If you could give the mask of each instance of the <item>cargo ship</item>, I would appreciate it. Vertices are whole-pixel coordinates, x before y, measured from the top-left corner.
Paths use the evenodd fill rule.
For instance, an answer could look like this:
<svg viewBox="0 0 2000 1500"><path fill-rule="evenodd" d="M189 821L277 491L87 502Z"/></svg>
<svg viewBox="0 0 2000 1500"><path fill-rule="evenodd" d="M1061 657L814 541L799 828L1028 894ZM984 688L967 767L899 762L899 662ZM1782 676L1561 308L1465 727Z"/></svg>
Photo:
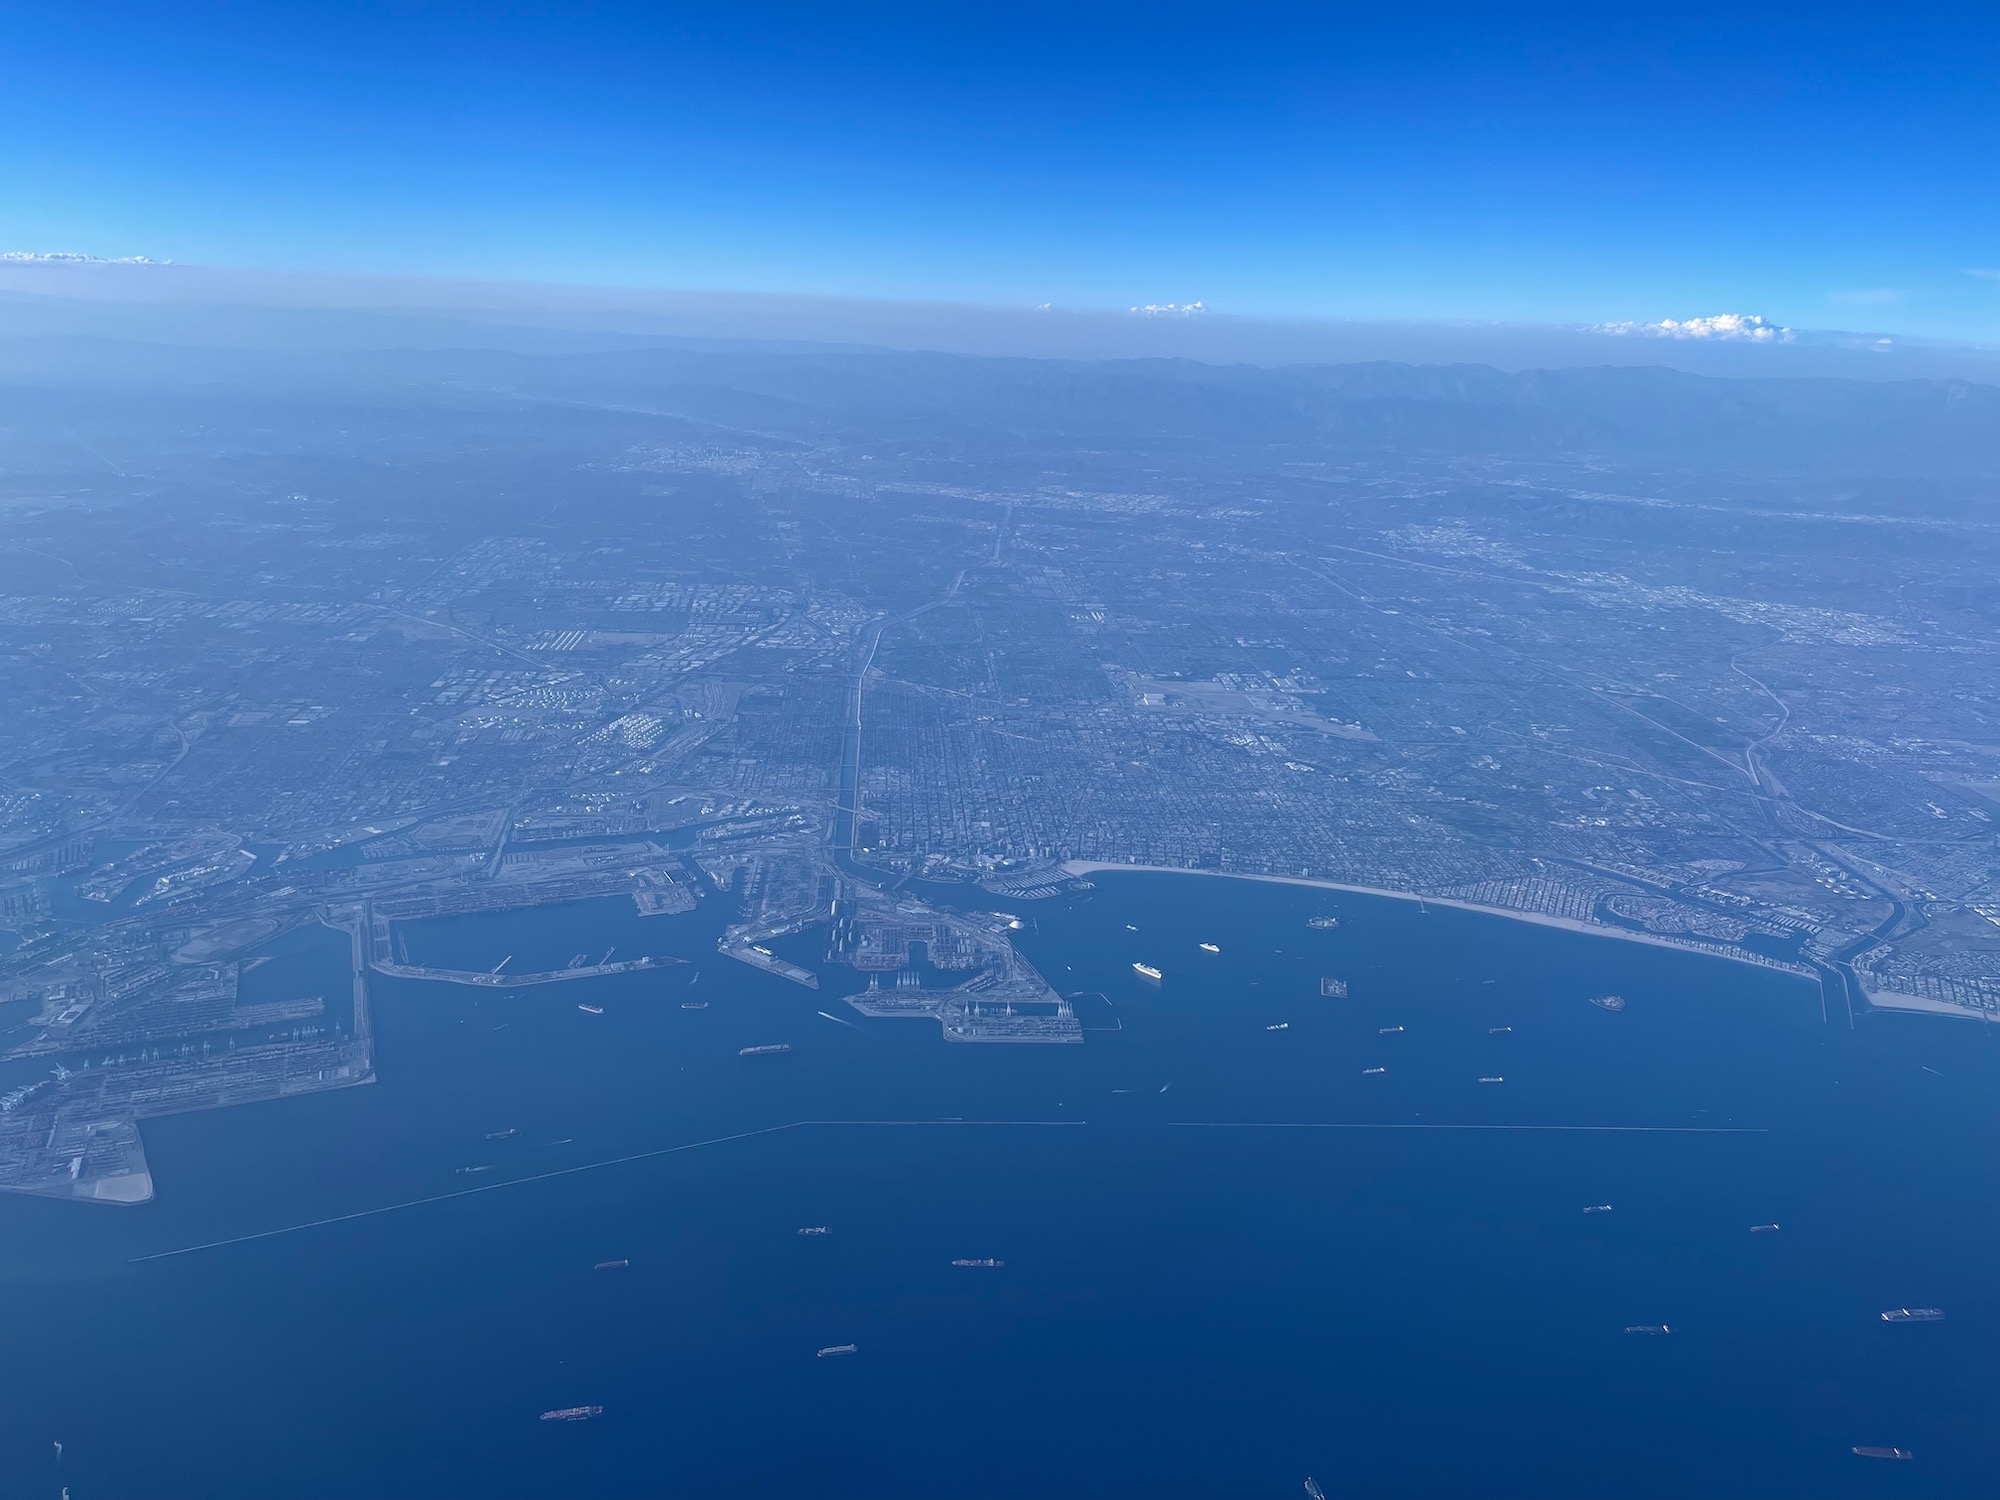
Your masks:
<svg viewBox="0 0 2000 1500"><path fill-rule="evenodd" d="M1289 1029L1289 1022L1269 1024L1265 1029L1270 1032L1284 1031Z"/></svg>
<svg viewBox="0 0 2000 1500"><path fill-rule="evenodd" d="M1157 967L1141 962L1134 962L1131 967L1140 977L1150 982L1157 984L1162 980L1162 971Z"/></svg>
<svg viewBox="0 0 2000 1500"><path fill-rule="evenodd" d="M1851 1448L1853 1455L1874 1459L1911 1460L1915 1457L1913 1451L1893 1446L1858 1445Z"/></svg>
<svg viewBox="0 0 2000 1500"><path fill-rule="evenodd" d="M857 1352L857 1345L853 1343L846 1343L837 1345L821 1347L817 1352L817 1357L824 1358L850 1355Z"/></svg>
<svg viewBox="0 0 2000 1500"><path fill-rule="evenodd" d="M1004 1267L1005 1262L999 1259L991 1258L957 1258L950 1263L955 1267L974 1268L999 1268Z"/></svg>
<svg viewBox="0 0 2000 1500"><path fill-rule="evenodd" d="M1305 1491L1310 1500L1326 1500L1326 1496L1324 1491L1313 1478L1309 1477L1304 1480Z"/></svg>
<svg viewBox="0 0 2000 1500"><path fill-rule="evenodd" d="M1598 1204L1584 1207L1583 1214L1602 1214L1614 1211L1612 1204Z"/></svg>
<svg viewBox="0 0 2000 1500"><path fill-rule="evenodd" d="M679 1008L691 1010L699 1010L708 1008L708 1002L704 1000L684 1000Z"/></svg>
<svg viewBox="0 0 2000 1500"><path fill-rule="evenodd" d="M1940 1321L1945 1316L1940 1308L1903 1308L1883 1311L1880 1315L1882 1321L1891 1323Z"/></svg>
<svg viewBox="0 0 2000 1500"><path fill-rule="evenodd" d="M503 1140L513 1138L519 1134L518 1128L511 1127L501 1130L487 1133L486 1140Z"/></svg>
<svg viewBox="0 0 2000 1500"><path fill-rule="evenodd" d="M1386 1073L1386 1068L1378 1066L1367 1068L1363 1070L1363 1076L1381 1075Z"/></svg>
<svg viewBox="0 0 2000 1500"><path fill-rule="evenodd" d="M1621 996L1614 993L1590 997L1588 1003L1612 1012L1623 1011L1626 1007L1626 1000Z"/></svg>
<svg viewBox="0 0 2000 1500"><path fill-rule="evenodd" d="M1494 1075L1478 1077L1477 1082L1481 1084L1498 1084L1504 1082L1504 1076Z"/></svg>
<svg viewBox="0 0 2000 1500"><path fill-rule="evenodd" d="M790 1044L766 1044L747 1047L739 1049L739 1056L745 1057L789 1053L792 1049Z"/></svg>
<svg viewBox="0 0 2000 1500"><path fill-rule="evenodd" d="M1500 1035L1511 1034L1513 1029L1511 1026L1499 1026L1488 1028L1487 1035Z"/></svg>
<svg viewBox="0 0 2000 1500"><path fill-rule="evenodd" d="M1773 1222L1750 1226L1750 1232L1754 1234L1767 1233L1779 1231L1781 1227L1780 1223Z"/></svg>
<svg viewBox="0 0 2000 1500"><path fill-rule="evenodd" d="M593 1015L601 1015L605 1013L603 1007L589 1002L581 1002L578 1006L579 1011Z"/></svg>
<svg viewBox="0 0 2000 1500"><path fill-rule="evenodd" d="M546 1422L575 1422L586 1421L602 1415L604 1408L600 1405L582 1405L549 1410L540 1414L539 1420Z"/></svg>
<svg viewBox="0 0 2000 1500"><path fill-rule="evenodd" d="M1320 992L1323 998L1347 998L1349 991L1346 980L1329 977L1322 977L1320 984Z"/></svg>
<svg viewBox="0 0 2000 1500"><path fill-rule="evenodd" d="M1670 1334L1672 1330L1670 1325L1662 1324L1658 1325L1629 1325L1624 1328L1624 1332L1629 1335L1644 1335L1661 1336Z"/></svg>
<svg viewBox="0 0 2000 1500"><path fill-rule="evenodd" d="M1403 1034L1405 1030L1404 1026L1399 1025L1395 1026L1378 1028L1378 1034L1383 1035Z"/></svg>
<svg viewBox="0 0 2000 1500"><path fill-rule="evenodd" d="M598 1272L628 1268L630 1264L629 1258L618 1258L596 1262L594 1269Z"/></svg>
<svg viewBox="0 0 2000 1500"><path fill-rule="evenodd" d="M804 1237L827 1235L830 1231L827 1225L801 1227L797 1231L798 1235Z"/></svg>

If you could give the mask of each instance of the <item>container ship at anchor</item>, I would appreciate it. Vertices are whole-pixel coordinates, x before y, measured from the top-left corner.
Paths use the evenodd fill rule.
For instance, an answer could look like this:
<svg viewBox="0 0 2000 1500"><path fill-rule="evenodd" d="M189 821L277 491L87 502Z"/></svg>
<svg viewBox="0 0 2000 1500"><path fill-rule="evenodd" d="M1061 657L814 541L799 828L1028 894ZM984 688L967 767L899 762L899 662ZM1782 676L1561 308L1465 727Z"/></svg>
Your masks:
<svg viewBox="0 0 2000 1500"><path fill-rule="evenodd" d="M590 1420L602 1415L604 1408L600 1405L582 1405L545 1411L540 1416L539 1420L545 1422L578 1422Z"/></svg>

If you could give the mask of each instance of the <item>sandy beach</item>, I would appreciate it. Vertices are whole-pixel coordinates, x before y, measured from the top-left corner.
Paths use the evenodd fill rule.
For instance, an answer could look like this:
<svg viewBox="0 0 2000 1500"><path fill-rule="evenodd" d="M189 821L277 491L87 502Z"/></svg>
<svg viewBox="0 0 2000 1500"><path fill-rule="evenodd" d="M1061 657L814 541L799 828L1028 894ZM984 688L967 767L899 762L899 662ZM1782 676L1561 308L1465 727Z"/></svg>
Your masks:
<svg viewBox="0 0 2000 1500"><path fill-rule="evenodd" d="M1125 871L1218 877L1325 889L1469 911L1611 939L1655 945L1792 975L1816 983L1818 978L1806 970L1727 953L1667 936L1633 931L1550 914L1529 912L1407 892L1307 877L1294 877L1178 867L1078 860L1065 862L1062 867L1071 876L1088 876L1096 873Z"/></svg>

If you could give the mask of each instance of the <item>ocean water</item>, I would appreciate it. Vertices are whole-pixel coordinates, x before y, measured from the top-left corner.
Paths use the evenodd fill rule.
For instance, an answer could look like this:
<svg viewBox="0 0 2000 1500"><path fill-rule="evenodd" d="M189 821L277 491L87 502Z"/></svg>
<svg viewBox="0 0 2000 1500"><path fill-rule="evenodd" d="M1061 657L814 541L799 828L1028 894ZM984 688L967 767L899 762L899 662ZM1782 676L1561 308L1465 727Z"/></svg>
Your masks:
<svg viewBox="0 0 2000 1500"><path fill-rule="evenodd" d="M687 959L642 973L513 990L377 981L378 1084L322 1096L146 1123L158 1200L130 1211L0 1198L0 1494L228 1499L337 1496L1299 1497L1309 1474L1333 1497L1974 1496L1999 1476L2000 1049L1995 1028L1929 1018L1823 1016L1817 986L1777 972L1468 913L1262 883L1132 873L1020 911L1025 949L1092 1027L1084 1047L949 1047L929 1021L859 1021L836 998L861 977L829 968L815 993L718 957L724 898L663 918L615 900L426 923L403 935L412 960L468 968L559 966L580 952ZM341 993L345 938L292 937L261 983ZM1884 1307L1942 1306L1944 1323L1885 1326ZM601 1403L599 1421L544 1425L541 1410ZM1854 1443L1909 1447L1909 1464L1854 1458ZM738 1048L775 1041L791 1054L742 1059Z"/></svg>

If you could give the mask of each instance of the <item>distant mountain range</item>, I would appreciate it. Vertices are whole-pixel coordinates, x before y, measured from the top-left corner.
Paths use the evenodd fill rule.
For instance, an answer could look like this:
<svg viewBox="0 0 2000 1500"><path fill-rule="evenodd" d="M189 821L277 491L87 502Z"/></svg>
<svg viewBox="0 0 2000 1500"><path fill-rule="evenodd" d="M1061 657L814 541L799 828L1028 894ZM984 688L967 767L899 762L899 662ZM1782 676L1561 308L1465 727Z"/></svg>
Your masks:
<svg viewBox="0 0 2000 1500"><path fill-rule="evenodd" d="M71 338L0 339L0 380L12 386L118 386L302 400L461 406L486 400L649 414L795 440L954 441L988 449L1111 448L1128 451L1295 449L1301 457L1406 455L1605 459L1611 462L1778 473L1971 476L2000 473L2000 387L1955 380L1855 381L1819 378L1717 378L1646 365L1503 371L1485 365L1381 362L1267 367L1168 359L1083 361L703 342L571 354L439 349L328 354L275 354Z"/></svg>

